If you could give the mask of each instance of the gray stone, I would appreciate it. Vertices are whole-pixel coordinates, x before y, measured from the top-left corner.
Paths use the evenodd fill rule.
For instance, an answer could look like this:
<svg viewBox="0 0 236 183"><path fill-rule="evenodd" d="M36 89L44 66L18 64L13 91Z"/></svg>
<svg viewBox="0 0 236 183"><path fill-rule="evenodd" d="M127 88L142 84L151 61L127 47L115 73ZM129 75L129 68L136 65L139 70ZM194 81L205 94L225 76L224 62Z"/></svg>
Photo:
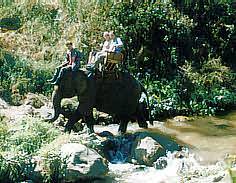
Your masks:
<svg viewBox="0 0 236 183"><path fill-rule="evenodd" d="M133 159L135 159L136 160L138 164L143 164L149 166L153 166L153 163L160 157L164 155L165 155L165 151L163 147L156 141L152 138L150 137L147 137L143 138L137 138L132 149L132 153Z"/></svg>
<svg viewBox="0 0 236 183"><path fill-rule="evenodd" d="M157 160L154 164L154 167L157 169L163 169L167 167L167 158L165 157L161 157L158 159Z"/></svg>
<svg viewBox="0 0 236 183"><path fill-rule="evenodd" d="M101 156L95 151L81 144L75 143L67 143L69 144L64 144L61 148L61 153L63 158L68 157L68 164L66 180L71 181L77 180L79 176L80 177L86 177L90 176L95 177L99 177L106 174L108 171L108 162Z"/></svg>

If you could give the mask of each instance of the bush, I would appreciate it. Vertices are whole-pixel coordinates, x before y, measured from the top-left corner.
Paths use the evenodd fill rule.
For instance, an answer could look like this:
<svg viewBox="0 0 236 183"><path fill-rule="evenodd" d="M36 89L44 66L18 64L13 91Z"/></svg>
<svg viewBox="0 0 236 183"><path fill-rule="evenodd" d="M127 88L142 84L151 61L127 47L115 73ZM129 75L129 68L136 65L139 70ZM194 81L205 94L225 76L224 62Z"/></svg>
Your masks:
<svg viewBox="0 0 236 183"><path fill-rule="evenodd" d="M35 168L35 164L31 162L31 157L27 156L24 154L0 154L0 182L4 182L13 183L21 181L23 181L27 178L26 177L30 178L29 176Z"/></svg>
<svg viewBox="0 0 236 183"><path fill-rule="evenodd" d="M45 123L38 119L30 118L26 118L22 120L19 124L14 124L14 126L6 125L2 117L1 116L0 135L1 136L0 143L0 182L19 182L33 179L32 174L35 169L36 165L33 156L38 154L39 149L43 146L51 142L60 135L60 131L52 126L52 124ZM50 162L50 169L58 169L58 164L55 163L60 160L54 157L50 156L45 160L48 164ZM59 174L55 172L50 172L50 175L55 177Z"/></svg>
<svg viewBox="0 0 236 183"><path fill-rule="evenodd" d="M46 64L44 68L39 68L41 69L36 68L25 60L21 59L17 57L14 57L10 54L0 49L0 51L2 54L2 58L0 58L0 62L2 65L0 69L1 82L0 85L1 89L0 92L0 96L7 100L9 102L14 105L18 105L22 104L22 100L24 97L28 92L37 93L42 93L46 95L50 94L52 90L52 89L49 83L46 83L46 80L50 78L50 73L51 75L52 70L46 68Z"/></svg>
<svg viewBox="0 0 236 183"><path fill-rule="evenodd" d="M223 111L236 104L236 100L235 89L233 85L235 79L235 75L231 72L229 68L221 64L221 59L210 58L205 64L203 64L200 70L193 68L190 63L186 63L182 68L181 66L182 71L175 79L169 80L163 79L154 81L150 80L146 83L148 90L149 94L151 95L150 100L152 110L152 114L157 118L178 115L215 115L215 114Z"/></svg>
<svg viewBox="0 0 236 183"><path fill-rule="evenodd" d="M118 34L123 38L125 45L125 53L127 61L126 60L127 67L135 67L135 72L148 72L161 78L171 77L175 75L177 71L178 65L182 65L184 60L185 59L191 57L189 56L191 45L187 47L186 45L191 43L191 30L193 26L192 20L181 14L169 3L158 3L150 4L142 3L138 4L132 3L121 3L114 6L113 7L110 12L110 17L111 27L117 30Z"/></svg>
<svg viewBox="0 0 236 183"><path fill-rule="evenodd" d="M10 150L16 151L14 150L28 154L32 154L36 152L37 152L38 148L39 150L43 144L47 144L53 140L60 134L59 130L52 128L52 124L45 123L38 119L31 118L27 118L23 119L21 123L17 126L18 128L9 132L9 136L6 140L7 145L5 150L7 150L12 151Z"/></svg>
<svg viewBox="0 0 236 183"><path fill-rule="evenodd" d="M44 178L43 182L61 182L65 180L67 168L67 158L62 158L60 154L53 152L55 153L50 152L52 153L48 153L47 156L43 157L45 158L43 165L44 169Z"/></svg>

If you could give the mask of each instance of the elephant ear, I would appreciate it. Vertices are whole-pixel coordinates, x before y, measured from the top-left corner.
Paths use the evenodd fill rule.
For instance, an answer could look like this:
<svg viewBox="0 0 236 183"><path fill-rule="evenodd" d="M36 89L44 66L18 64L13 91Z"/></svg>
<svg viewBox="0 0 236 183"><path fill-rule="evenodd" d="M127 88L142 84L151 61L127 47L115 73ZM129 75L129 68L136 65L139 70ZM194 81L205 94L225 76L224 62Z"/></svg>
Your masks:
<svg viewBox="0 0 236 183"><path fill-rule="evenodd" d="M87 92L89 78L88 77L87 71L85 70L79 69L81 70L78 70L76 74L75 73L74 78L72 82L73 88L75 88L76 91L78 95L82 95L86 92Z"/></svg>
<svg viewBox="0 0 236 183"><path fill-rule="evenodd" d="M72 72L71 71L65 72L59 85L60 90L62 93L64 98L65 97L72 97L78 95L80 95L86 92L88 80L86 73L82 70L79 70L72 74Z"/></svg>

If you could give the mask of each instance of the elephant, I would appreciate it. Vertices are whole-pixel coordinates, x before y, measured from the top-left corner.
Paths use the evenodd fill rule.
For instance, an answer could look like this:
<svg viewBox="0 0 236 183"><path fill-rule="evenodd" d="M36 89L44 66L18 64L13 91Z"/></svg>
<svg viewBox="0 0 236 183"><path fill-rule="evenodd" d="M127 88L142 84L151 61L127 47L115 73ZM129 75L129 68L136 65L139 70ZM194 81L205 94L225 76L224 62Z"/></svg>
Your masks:
<svg viewBox="0 0 236 183"><path fill-rule="evenodd" d="M99 111L104 112L116 117L120 121L120 125L118 131L121 133L125 133L127 128L128 122L132 120L136 119L141 127L147 128L147 120L152 124L151 116L150 114L148 96L146 91L142 84L137 80L127 71L123 71L118 73L118 79L116 74L110 74L108 73L103 75L99 74L93 74L89 73L86 69L80 69L72 74L72 71L65 72L59 84L54 86L54 90L52 94L52 100L54 111L54 116L48 120L52 122L56 120L63 112L61 108L61 100L64 98L69 98L77 96L79 101L79 104L76 110L69 119L65 126L65 130L70 132L74 124L81 119L86 123L88 128L89 128L90 132L94 132L94 128L95 120L92 112L94 107ZM147 103L139 101L143 92L147 98Z"/></svg>

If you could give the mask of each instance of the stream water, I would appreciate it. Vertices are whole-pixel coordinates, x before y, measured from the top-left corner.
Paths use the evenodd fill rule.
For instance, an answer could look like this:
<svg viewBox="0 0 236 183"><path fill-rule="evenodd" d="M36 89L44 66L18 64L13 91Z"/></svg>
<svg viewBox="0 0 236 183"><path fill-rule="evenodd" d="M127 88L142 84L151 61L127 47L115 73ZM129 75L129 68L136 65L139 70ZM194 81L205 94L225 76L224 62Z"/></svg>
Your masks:
<svg viewBox="0 0 236 183"><path fill-rule="evenodd" d="M169 119L163 122L155 121L153 126L144 130L139 128L137 124L133 123L129 124L128 128L128 132L133 135L140 133L153 138L168 150L166 157L161 157L159 160L161 167L149 167L142 165L136 165L131 163L127 163L126 159L127 155L124 153L129 153L130 144L131 138L123 137L118 137L117 144L110 152L111 156L108 155L110 159L109 170L110 168L110 176L114 177L115 182L134 183L183 183L208 183L213 182L230 183L232 182L230 177L226 170L227 168L224 161L226 154L236 154L236 110L224 116L208 117L200 117L184 121L181 120ZM117 135L118 125L110 125L105 127L94 127L99 131L107 130L111 132L112 134ZM176 150L179 150L180 145L184 147L182 152L187 155L182 158L176 158Z"/></svg>

